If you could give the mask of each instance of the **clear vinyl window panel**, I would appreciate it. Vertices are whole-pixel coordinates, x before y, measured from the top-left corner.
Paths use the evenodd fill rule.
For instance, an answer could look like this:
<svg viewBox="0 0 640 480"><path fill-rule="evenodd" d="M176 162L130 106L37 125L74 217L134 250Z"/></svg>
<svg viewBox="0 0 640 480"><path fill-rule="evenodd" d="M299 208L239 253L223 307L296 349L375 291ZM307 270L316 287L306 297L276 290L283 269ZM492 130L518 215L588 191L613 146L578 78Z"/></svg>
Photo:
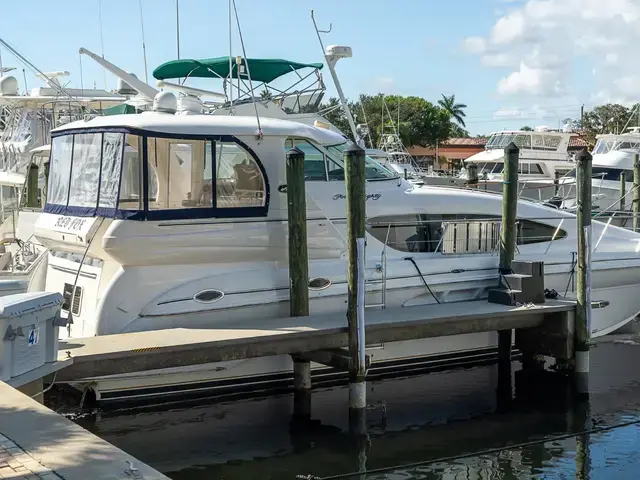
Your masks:
<svg viewBox="0 0 640 480"><path fill-rule="evenodd" d="M142 172L142 138L136 135L126 134L124 149L122 160L120 183L118 201L118 208L122 210L142 210L143 206L143 202L142 193L143 189L142 182L143 177Z"/></svg>
<svg viewBox="0 0 640 480"><path fill-rule="evenodd" d="M147 138L148 163L149 205L149 210L171 210L189 208L213 208L211 166L211 143L204 140L172 139L161 138Z"/></svg>
<svg viewBox="0 0 640 480"><path fill-rule="evenodd" d="M48 192L48 203L58 205L67 205L69 190L74 136L70 135L54 137L52 143L50 162L50 168Z"/></svg>
<svg viewBox="0 0 640 480"><path fill-rule="evenodd" d="M91 134L79 134L74 136L73 151L73 160L71 168L71 176L68 203L69 206L81 207L95 207L98 200L99 185L103 136L102 133L93 133Z"/></svg>
<svg viewBox="0 0 640 480"><path fill-rule="evenodd" d="M122 155L123 151L124 134L120 133L103 133L102 160L102 167L98 206L102 208L116 208L120 176Z"/></svg>
<svg viewBox="0 0 640 480"><path fill-rule="evenodd" d="M215 142L215 168L216 196L215 203L217 208L261 207L266 205L266 197L265 180L261 170L249 152L239 145L232 142Z"/></svg>

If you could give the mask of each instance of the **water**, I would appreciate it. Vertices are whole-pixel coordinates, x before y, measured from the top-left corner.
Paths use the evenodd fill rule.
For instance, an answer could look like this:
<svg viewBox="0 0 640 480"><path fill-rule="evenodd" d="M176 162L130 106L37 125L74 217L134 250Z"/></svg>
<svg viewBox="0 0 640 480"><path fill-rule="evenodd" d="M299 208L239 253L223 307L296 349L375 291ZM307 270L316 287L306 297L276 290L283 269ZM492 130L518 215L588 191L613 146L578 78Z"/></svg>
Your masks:
<svg viewBox="0 0 640 480"><path fill-rule="evenodd" d="M562 479L637 478L640 459L640 345L630 337L617 337L598 344L592 351L591 395L587 401L577 399L557 373L533 377L515 371L512 400L497 395L497 367L490 366L368 383L367 436L350 435L346 387L312 391L311 417L295 415L293 395L288 394L270 397L151 410L99 412L75 420L93 432L176 480L335 478L367 480L444 479Z"/></svg>

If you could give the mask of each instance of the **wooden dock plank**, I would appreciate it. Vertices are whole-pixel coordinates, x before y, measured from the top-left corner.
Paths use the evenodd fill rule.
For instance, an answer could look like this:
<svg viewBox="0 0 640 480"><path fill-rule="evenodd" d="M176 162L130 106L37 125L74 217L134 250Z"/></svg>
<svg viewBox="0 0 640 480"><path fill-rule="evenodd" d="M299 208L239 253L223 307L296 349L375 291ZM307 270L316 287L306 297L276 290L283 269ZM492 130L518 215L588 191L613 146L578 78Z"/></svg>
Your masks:
<svg viewBox="0 0 640 480"><path fill-rule="evenodd" d="M73 356L73 364L57 374L60 381L68 381L101 376L265 356L300 353L347 346L347 328L346 313L303 317L288 317L266 320L258 318L226 325L218 323L213 329L172 329L111 335L61 341L60 353L63 358ZM514 307L478 301L366 311L366 342L371 344L519 328L529 328L541 325L546 314L573 311L576 303L564 300L550 300L545 303L529 307Z"/></svg>

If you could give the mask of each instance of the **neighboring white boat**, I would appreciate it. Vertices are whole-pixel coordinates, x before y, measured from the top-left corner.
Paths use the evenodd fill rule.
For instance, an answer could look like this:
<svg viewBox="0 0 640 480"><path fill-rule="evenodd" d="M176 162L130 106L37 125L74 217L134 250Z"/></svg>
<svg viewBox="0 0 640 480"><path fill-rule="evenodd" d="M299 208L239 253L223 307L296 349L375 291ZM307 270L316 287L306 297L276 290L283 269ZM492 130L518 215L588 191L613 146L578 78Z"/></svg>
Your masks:
<svg viewBox="0 0 640 480"><path fill-rule="evenodd" d="M640 154L640 127L632 127L622 134L608 134L598 135L596 144L592 152L593 159L592 166L592 199L594 211L604 214L619 213L623 210L631 210L633 202L633 170L636 155ZM564 200L562 206L570 210L575 210L576 206L575 191L575 173L570 173L563 181ZM626 181L626 195L622 209L620 203L620 177L624 174ZM624 215L620 215L620 222L625 222L630 228L632 221Z"/></svg>
<svg viewBox="0 0 640 480"><path fill-rule="evenodd" d="M346 298L345 191L342 151L349 145L343 136L326 129L280 119L221 115L174 115L176 98L164 91L157 99L157 112L94 118L65 125L54 130L47 202L34 230L37 239L50 249L45 289L62 292L65 297L64 309L74 320L61 335L67 338L171 328L215 328L233 325L259 314L267 326L270 318L288 316L287 217L285 151L295 145L306 149L305 171L325 173L308 177L307 188L309 265L310 277L323 285L321 289L310 288L310 312L344 312ZM417 188L367 158L367 304L397 307L482 299L498 280L498 235L502 208L501 196L478 191L428 186ZM223 386L254 385L291 375L291 361L288 355L89 379L75 383L80 389L90 384L100 400L162 394L170 390L204 390ZM593 311L592 334L599 337L631 321L640 312L640 235L622 229L593 222L593 238L598 240L592 256L592 297L610 305ZM573 214L524 200L518 203L518 259L545 261L545 286L571 297L574 293L576 226ZM375 365L440 360L483 353L496 346L496 334L488 333L369 346Z"/></svg>
<svg viewBox="0 0 640 480"><path fill-rule="evenodd" d="M543 201L550 199L558 194L558 188L554 181L568 174L575 169L575 163L568 149L571 139L579 135L568 131L541 129L534 131L502 131L491 134L483 151L468 158L464 161L465 165L474 163L478 165L478 175L481 182L480 187L489 191L502 192L504 160L504 148L513 142L520 148L519 167L519 177L520 197ZM461 178L467 178L465 170Z"/></svg>

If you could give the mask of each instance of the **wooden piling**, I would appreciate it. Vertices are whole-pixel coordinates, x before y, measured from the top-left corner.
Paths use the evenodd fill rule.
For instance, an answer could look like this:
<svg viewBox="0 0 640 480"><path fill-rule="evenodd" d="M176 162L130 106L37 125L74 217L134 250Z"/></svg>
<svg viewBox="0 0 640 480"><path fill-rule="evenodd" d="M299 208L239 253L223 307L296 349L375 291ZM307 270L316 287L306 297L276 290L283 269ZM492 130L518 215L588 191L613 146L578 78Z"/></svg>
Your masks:
<svg viewBox="0 0 640 480"><path fill-rule="evenodd" d="M624 212L626 204L626 180L625 171L623 170L620 175L620 193L619 210L620 212Z"/></svg>
<svg viewBox="0 0 640 480"><path fill-rule="evenodd" d="M592 157L585 147L576 157L577 171L577 186L578 202L577 219L578 241L577 280L577 301L575 339L575 362L576 384L579 393L588 393L589 357L589 346L591 331L591 210Z"/></svg>
<svg viewBox="0 0 640 480"><path fill-rule="evenodd" d="M39 206L38 197L38 175L39 169L37 165L33 163L31 163L28 168L27 177L27 192L26 205L27 207L36 208Z"/></svg>
<svg viewBox="0 0 640 480"><path fill-rule="evenodd" d="M511 267L515 252L516 236L517 199L518 177L519 148L512 142L504 149L503 189L502 212L501 235L499 269L501 287L510 288L509 285L503 285L503 275L514 273ZM498 335L498 347L499 367L501 375L510 375L512 335L512 330L499 330Z"/></svg>
<svg viewBox="0 0 640 480"><path fill-rule="evenodd" d="M633 197L633 232L640 232L640 157L637 152L634 157L633 190L634 188Z"/></svg>
<svg viewBox="0 0 640 480"><path fill-rule="evenodd" d="M306 200L304 170L304 163L305 155L300 149L294 148L286 152L286 167L288 218L288 249L290 288L290 317L309 316L309 292L308 285L309 281L308 264L307 230L306 211ZM308 391L311 387L310 362L294 357L294 391Z"/></svg>
<svg viewBox="0 0 640 480"><path fill-rule="evenodd" d="M354 144L344 151L344 157L346 189L348 260L348 303L347 310L348 332L348 339L350 358L349 367L349 409L365 410L366 406L366 366L364 320L364 308L365 294L364 289L366 200L365 151L360 147Z"/></svg>
<svg viewBox="0 0 640 480"><path fill-rule="evenodd" d="M473 188L478 188L478 165L474 163L469 163L466 168L467 170L467 185Z"/></svg>
<svg viewBox="0 0 640 480"><path fill-rule="evenodd" d="M559 182L561 175L559 171L554 171L554 196L556 196L556 198L559 194Z"/></svg>

